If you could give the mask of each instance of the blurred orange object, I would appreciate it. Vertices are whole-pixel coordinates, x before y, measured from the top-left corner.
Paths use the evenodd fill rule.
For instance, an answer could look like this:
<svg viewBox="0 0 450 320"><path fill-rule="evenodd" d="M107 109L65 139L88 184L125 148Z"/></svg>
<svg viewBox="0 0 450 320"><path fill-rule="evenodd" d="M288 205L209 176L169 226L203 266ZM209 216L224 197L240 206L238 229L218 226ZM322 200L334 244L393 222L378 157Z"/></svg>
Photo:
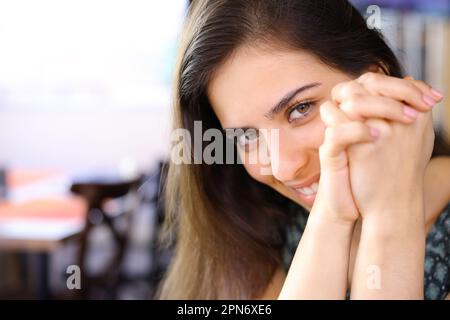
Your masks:
<svg viewBox="0 0 450 320"><path fill-rule="evenodd" d="M16 202L7 200L0 203L0 249L5 250L32 251L50 251L57 247L64 241L79 234L83 229L86 211L86 202L80 197L73 196L69 193L66 195L47 196L43 198L36 198L26 201ZM7 178L8 189L12 190L53 178L64 173L54 170L40 170L23 169L8 171Z"/></svg>
<svg viewBox="0 0 450 320"><path fill-rule="evenodd" d="M15 188L41 180L50 178L62 174L62 171L57 170L53 169L24 169L13 169L8 171L6 177L6 181L8 188Z"/></svg>

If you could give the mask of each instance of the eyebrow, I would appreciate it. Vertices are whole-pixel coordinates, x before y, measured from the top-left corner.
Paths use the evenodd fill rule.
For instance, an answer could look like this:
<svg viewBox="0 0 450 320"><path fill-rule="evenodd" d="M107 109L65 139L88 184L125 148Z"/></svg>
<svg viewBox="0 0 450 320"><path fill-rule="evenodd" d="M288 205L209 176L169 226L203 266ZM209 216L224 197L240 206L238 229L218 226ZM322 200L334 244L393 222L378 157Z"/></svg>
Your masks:
<svg viewBox="0 0 450 320"><path fill-rule="evenodd" d="M317 87L321 85L321 83L317 82L315 83L308 84L293 90L287 93L273 108L268 111L265 115L266 118L273 119L275 115L276 115L283 111L288 105L293 98L299 94L311 89Z"/></svg>
<svg viewBox="0 0 450 320"><path fill-rule="evenodd" d="M275 117L274 116L278 114L284 110L289 104L292 99L299 94L316 87L318 87L323 84L319 82L314 82L316 83L311 83L295 89L289 92L271 109L265 114L265 117L271 120ZM252 128L248 127L241 127L239 128L223 128L223 131L230 130L236 130L241 129L245 131Z"/></svg>

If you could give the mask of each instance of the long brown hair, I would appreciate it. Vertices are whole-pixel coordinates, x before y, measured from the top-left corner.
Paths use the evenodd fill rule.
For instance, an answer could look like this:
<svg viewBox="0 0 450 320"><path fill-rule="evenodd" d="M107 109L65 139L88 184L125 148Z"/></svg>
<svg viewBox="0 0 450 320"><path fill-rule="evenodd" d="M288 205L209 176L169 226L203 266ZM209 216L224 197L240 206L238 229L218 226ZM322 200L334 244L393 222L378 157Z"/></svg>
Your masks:
<svg viewBox="0 0 450 320"><path fill-rule="evenodd" d="M166 237L175 245L172 260L158 296L164 299L253 299L263 292L277 267L281 264L281 249L284 244L283 227L289 220L287 209L291 202L272 189L252 179L241 164L188 164L177 165L170 163L165 189L166 223ZM194 0L189 9L180 48L174 83L173 114L173 128L183 128L189 130L194 140L194 121L202 121L203 129L222 128L209 103L206 88L216 69L238 48L244 45L276 43L294 49L303 49L315 55L324 63L348 74L359 75L373 65L379 66L386 74L401 77L402 70L395 56L377 30L369 29L363 17L347 0ZM192 163L195 155L191 153Z"/></svg>

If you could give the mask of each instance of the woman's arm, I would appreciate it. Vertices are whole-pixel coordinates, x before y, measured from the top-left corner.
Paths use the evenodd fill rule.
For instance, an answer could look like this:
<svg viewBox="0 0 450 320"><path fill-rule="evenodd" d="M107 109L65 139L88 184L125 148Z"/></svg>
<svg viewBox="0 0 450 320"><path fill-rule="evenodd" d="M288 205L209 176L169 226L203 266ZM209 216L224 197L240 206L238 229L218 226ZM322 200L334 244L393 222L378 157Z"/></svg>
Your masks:
<svg viewBox="0 0 450 320"><path fill-rule="evenodd" d="M352 236L353 224L335 221L326 221L326 219L316 219L321 213L311 212L308 222L294 257L278 299L345 299L346 294L348 265L351 240Z"/></svg>
<svg viewBox="0 0 450 320"><path fill-rule="evenodd" d="M363 224L352 282L351 299L423 299L423 283L425 248L425 214L424 189L425 171L431 155L433 137L431 113L419 114L416 124L410 126L368 121L374 126L379 125L383 133L372 148L354 146L349 149L351 179L355 198L363 218Z"/></svg>
<svg viewBox="0 0 450 320"><path fill-rule="evenodd" d="M393 298L400 299L423 298L423 276L424 270L425 236L424 175L429 162L433 145L433 131L430 104L427 109L413 115L415 121L409 125L397 122L389 122L379 119L368 119L364 123L379 130L381 136L372 144L351 145L348 149L350 173L353 195L363 220L361 235L352 281L351 299L386 299ZM417 102L421 101L422 95L431 94L430 88L419 82L387 77L380 74L365 74L352 85L365 97L360 96L358 105L348 90L341 90L342 94L336 98L344 110L346 105L354 103L354 111L365 104L364 100L373 102L372 109L382 108L392 104L391 98L405 103L404 98L409 97ZM407 87L419 89L406 96L405 92ZM371 94L370 100L364 90ZM403 103L403 108L407 109L407 105Z"/></svg>
<svg viewBox="0 0 450 320"><path fill-rule="evenodd" d="M424 211L422 202L419 194L414 202L410 202L401 213L401 210L391 211L387 210L381 214L377 212L373 214L369 214L370 218L363 220L361 236L354 269L351 292L351 299L423 299L423 282L425 251Z"/></svg>

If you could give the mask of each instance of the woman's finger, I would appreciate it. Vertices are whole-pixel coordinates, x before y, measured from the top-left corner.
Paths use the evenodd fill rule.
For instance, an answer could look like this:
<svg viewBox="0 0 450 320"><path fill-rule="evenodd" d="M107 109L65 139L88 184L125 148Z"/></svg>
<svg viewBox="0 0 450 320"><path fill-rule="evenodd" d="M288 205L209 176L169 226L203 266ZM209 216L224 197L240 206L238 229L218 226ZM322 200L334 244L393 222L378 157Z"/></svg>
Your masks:
<svg viewBox="0 0 450 320"><path fill-rule="evenodd" d="M430 88L424 92L409 80L392 77L376 73L369 72L364 74L355 80L364 86L366 90L373 94L389 97L399 101L402 101L419 111L425 112L430 110L441 99L435 99Z"/></svg>
<svg viewBox="0 0 450 320"><path fill-rule="evenodd" d="M415 85L425 94L430 93L436 101L440 102L443 98L443 94L432 87L426 83L422 81L414 79L412 76L408 76L404 78L405 80L409 81Z"/></svg>
<svg viewBox="0 0 450 320"><path fill-rule="evenodd" d="M337 104L331 101L327 101L321 105L320 108L320 113L322 120L327 127L332 127L344 123L352 121L347 117L345 113L340 110Z"/></svg>
<svg viewBox="0 0 450 320"><path fill-rule="evenodd" d="M375 141L380 134L379 129L372 128L359 121L354 121L326 128L324 142L319 149L321 157L325 157L331 160L340 157L342 152L349 146L354 144Z"/></svg>
<svg viewBox="0 0 450 320"><path fill-rule="evenodd" d="M334 158L341 157L343 152L349 145L364 142L372 142L379 135L379 131L377 129L371 128L359 121L352 121L338 108L336 104L330 101L328 101L321 105L320 110L322 120L326 126L324 141L321 147L321 157L325 157L330 160Z"/></svg>
<svg viewBox="0 0 450 320"><path fill-rule="evenodd" d="M331 96L334 102L339 103L351 96L356 95L369 95L370 93L365 89L363 85L354 80L350 80L352 81L348 81L339 83L333 88L331 92Z"/></svg>
<svg viewBox="0 0 450 320"><path fill-rule="evenodd" d="M346 115L349 119L362 121L369 118L378 118L392 121L396 121L408 124L413 123L417 118L420 112L407 105L396 100L382 96L368 95L355 95L343 100L339 105L339 107Z"/></svg>

